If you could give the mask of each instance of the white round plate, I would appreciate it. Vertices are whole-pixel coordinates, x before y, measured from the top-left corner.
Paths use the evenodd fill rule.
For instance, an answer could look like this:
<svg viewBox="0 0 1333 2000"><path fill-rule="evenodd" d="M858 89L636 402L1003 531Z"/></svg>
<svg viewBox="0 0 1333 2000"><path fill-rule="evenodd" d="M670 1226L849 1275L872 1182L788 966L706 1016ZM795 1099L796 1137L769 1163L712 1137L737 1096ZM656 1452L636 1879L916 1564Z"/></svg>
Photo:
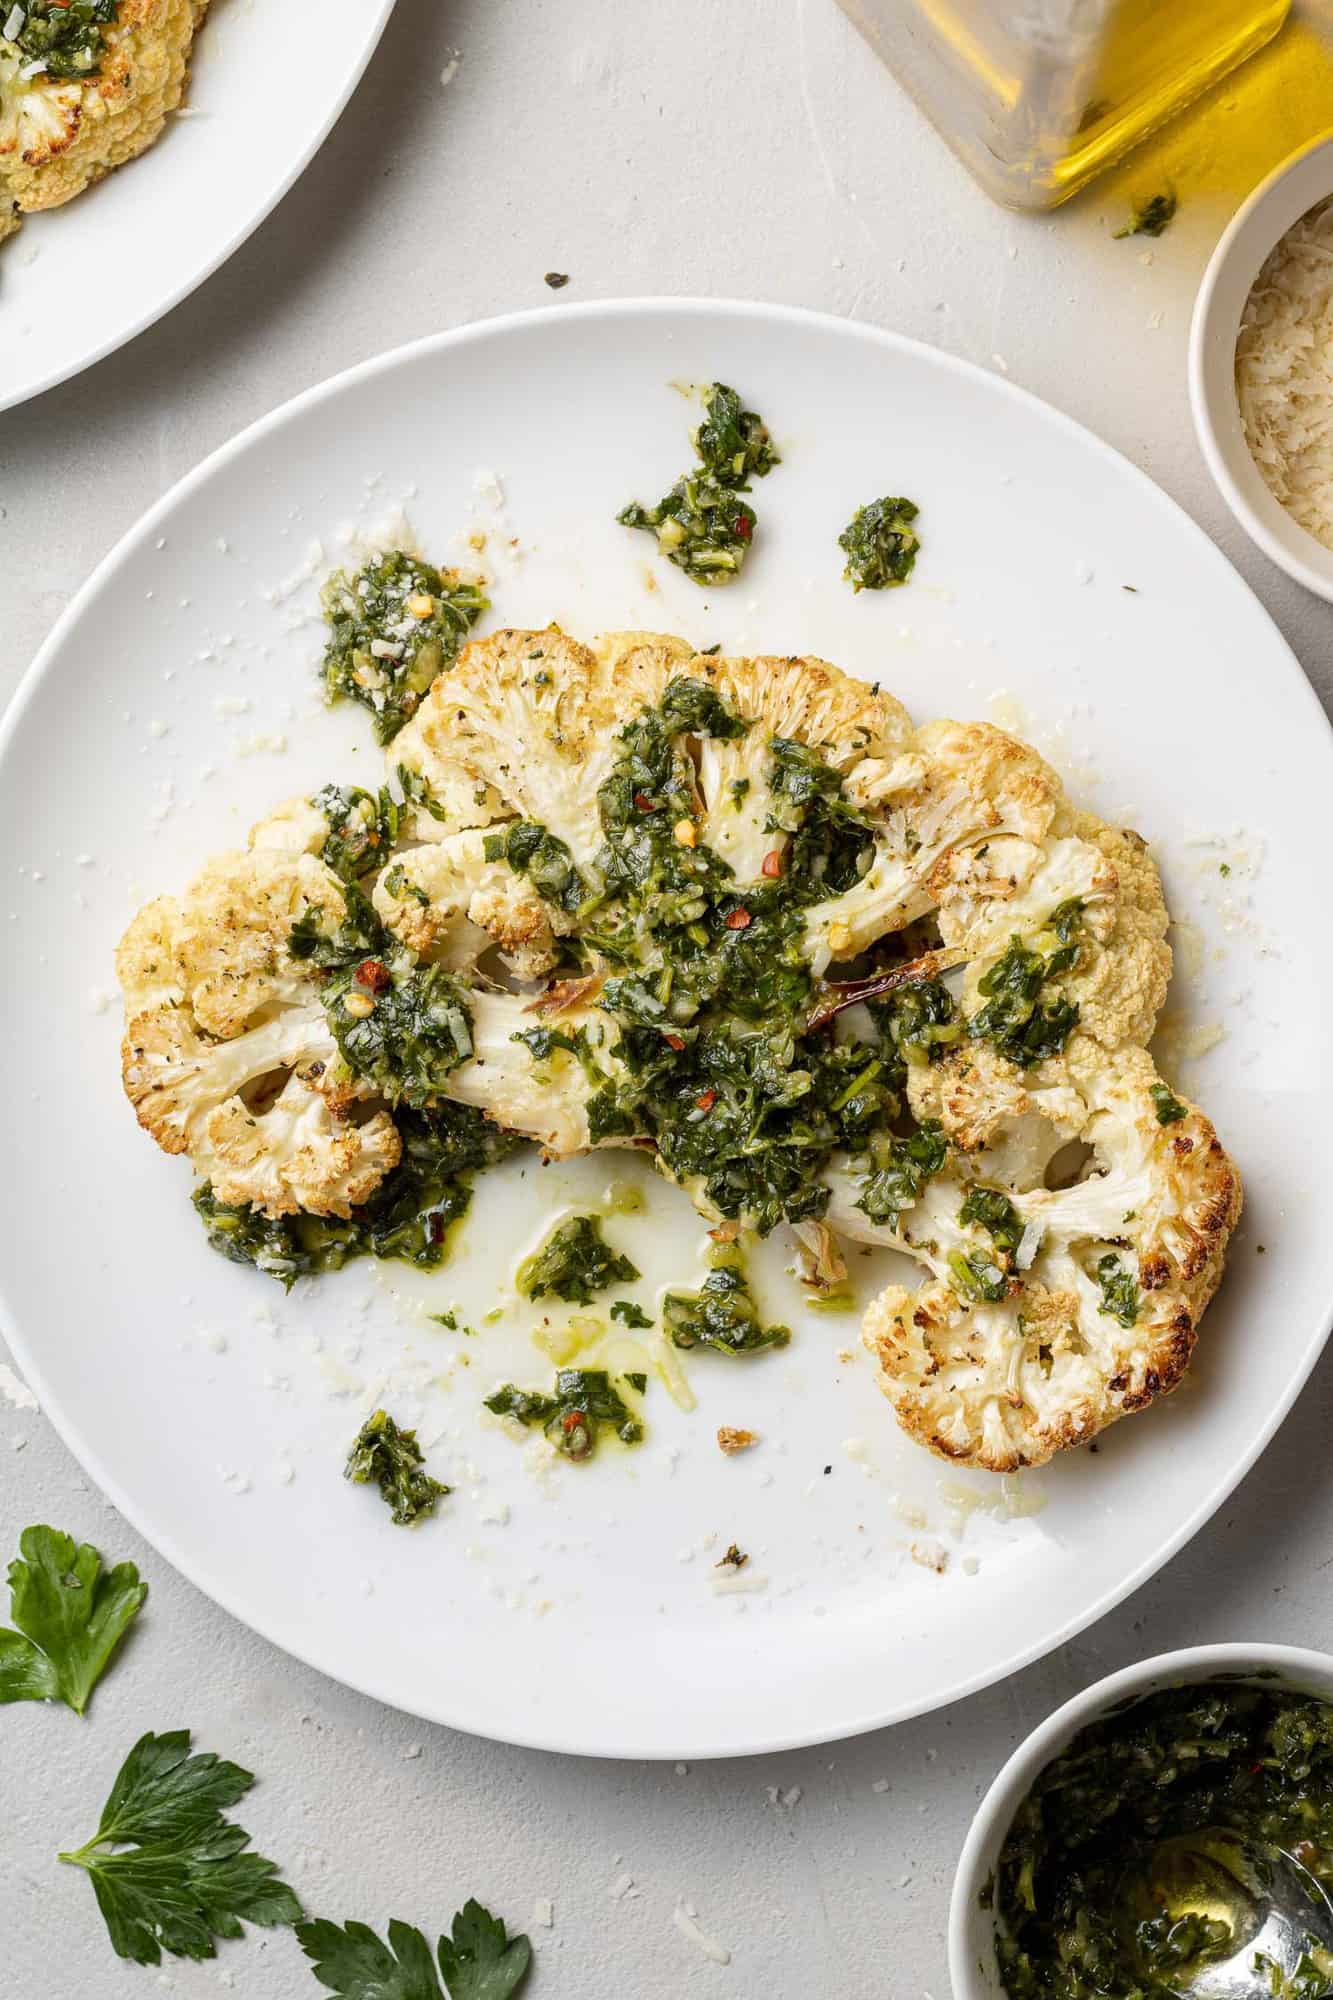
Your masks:
<svg viewBox="0 0 1333 2000"><path fill-rule="evenodd" d="M1333 1309L1333 1263L1316 1145L1332 1114L1326 1011L1333 957L1314 882L1333 776L1327 723L1294 661L1255 599L1201 532L1126 460L1009 384L907 341L846 322L761 306L643 301L547 311L448 333L363 366L276 412L198 468L119 545L61 619L9 716L0 749L0 852L6 856L9 1186L0 1210L0 1275L17 1358L91 1475L168 1559L239 1618L329 1674L428 1719L561 1751L656 1757L752 1752L846 1735L932 1708L1011 1672L1087 1625L1151 1574L1202 1524L1270 1438L1314 1362ZM141 1136L119 1092L111 951L133 906L187 878L274 801L331 779L376 782L381 768L363 713L319 706L317 576L399 505L437 561L484 534L497 621L598 629L658 626L729 650L816 651L898 692L915 712L1019 721L1089 801L1155 841L1179 920L1174 1077L1200 1094L1245 1170L1250 1208L1188 1386L1171 1401L1012 1488L944 1467L899 1433L857 1343L857 1320L806 1313L776 1236L757 1263L761 1307L795 1329L789 1349L748 1362L685 1357L699 1407L688 1414L651 1382L646 1444L541 1478L479 1405L499 1380L550 1381L510 1289L515 1264L557 1204L585 1201L636 1172L620 1155L482 1180L452 1263L428 1279L362 1264L291 1292L208 1251L188 1206L188 1171ZM732 381L775 427L784 462L754 493L762 530L749 568L731 592L703 593L612 518L628 497L654 498L687 462L691 409L674 384ZM456 1488L435 1519L407 1532L339 1469L364 1410L379 1401L420 1430L433 1469ZM925 547L907 589L852 596L834 540L855 505L889 490L918 500ZM702 1228L682 1198L643 1171L650 1213L611 1216L607 1235L644 1267L639 1297L698 1280ZM713 1441L719 1423L757 1429L761 1445L729 1460ZM733 1540L751 1557L732 1592L715 1564ZM863 1300L884 1267L852 1260ZM455 1307L471 1335L425 1317Z"/></svg>
<svg viewBox="0 0 1333 2000"><path fill-rule="evenodd" d="M171 117L159 141L145 154L64 207L27 217L19 234L0 251L0 309L5 329L0 410L10 408L78 373L137 335L190 294L250 236L308 165L348 100L380 39L395 0L319 0L317 33L304 8L244 0L214 0L194 47L185 113Z"/></svg>

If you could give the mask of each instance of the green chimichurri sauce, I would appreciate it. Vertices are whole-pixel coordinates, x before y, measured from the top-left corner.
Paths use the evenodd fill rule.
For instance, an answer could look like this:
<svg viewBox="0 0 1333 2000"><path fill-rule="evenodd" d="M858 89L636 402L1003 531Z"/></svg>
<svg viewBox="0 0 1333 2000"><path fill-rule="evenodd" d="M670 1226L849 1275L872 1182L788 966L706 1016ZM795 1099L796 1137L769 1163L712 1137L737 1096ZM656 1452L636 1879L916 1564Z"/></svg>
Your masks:
<svg viewBox="0 0 1333 2000"><path fill-rule="evenodd" d="M624 1444L637 1444L643 1439L643 1426L613 1386L607 1371L564 1368L558 1370L551 1394L522 1390L509 1383L485 1400L485 1407L495 1414L514 1418L526 1427L539 1427L557 1450L574 1461L583 1461L594 1455L601 1433L609 1430ZM621 1378L641 1392L646 1386L646 1378L638 1374Z"/></svg>
<svg viewBox="0 0 1333 2000"><path fill-rule="evenodd" d="M711 1270L697 1293L669 1293L663 1300L663 1325L673 1344L683 1350L703 1346L724 1354L740 1355L788 1345L791 1331L784 1325L764 1326L759 1317L738 1252L718 1253Z"/></svg>
<svg viewBox="0 0 1333 2000"><path fill-rule="evenodd" d="M537 1250L520 1265L516 1280L519 1291L530 1300L552 1295L569 1303L588 1304L596 1293L615 1284L634 1282L641 1274L629 1259L613 1251L603 1238L597 1218L580 1214L557 1226Z"/></svg>
<svg viewBox="0 0 1333 2000"><path fill-rule="evenodd" d="M424 1472L424 1458L414 1430L400 1428L387 1412L377 1409L362 1427L350 1451L344 1468L346 1477L355 1483L377 1485L395 1524L409 1525L434 1512L438 1501L453 1489Z"/></svg>
<svg viewBox="0 0 1333 2000"><path fill-rule="evenodd" d="M394 1116L402 1143L402 1159L365 1203L346 1220L304 1214L273 1220L249 1206L232 1207L218 1202L207 1184L192 1197L211 1246L229 1259L255 1268L291 1287L297 1278L337 1269L357 1257L397 1258L431 1269L446 1260L449 1228L465 1214L471 1202L471 1176L510 1154L524 1142L498 1128L474 1108L442 1100L425 1111L399 1109Z"/></svg>
<svg viewBox="0 0 1333 2000"><path fill-rule="evenodd" d="M1114 233L1114 240L1121 240L1138 235L1146 235L1152 238L1159 238L1173 221L1178 209L1178 198L1173 189L1167 189L1133 205L1129 219L1123 227Z"/></svg>
<svg viewBox="0 0 1333 2000"><path fill-rule="evenodd" d="M335 572L324 587L321 599L329 631L322 670L327 700L351 698L370 710L377 740L387 744L415 712L432 682L454 659L473 625L490 604L478 583L452 571L443 571L401 550L392 550L368 560L357 573Z"/></svg>
<svg viewBox="0 0 1333 2000"><path fill-rule="evenodd" d="M1333 1887L1333 1706L1280 1688L1215 1682L1157 1693L1088 1727L1043 1771L1017 1811L1002 1848L992 1891L999 1970L1010 2000L1175 2000L1184 1972L1244 1949L1255 1922L1254 1898L1227 1864L1227 1835L1282 1849L1326 1887ZM1333 1958L1315 1947L1293 1977L1264 1965L1273 1993L1287 2000L1323 2000L1333 1993Z"/></svg>
<svg viewBox="0 0 1333 2000"><path fill-rule="evenodd" d="M1025 1069L1061 1052L1080 1017L1077 1005L1064 997L1043 998L1044 985L1079 964L1084 928L1082 902L1074 897L1058 906L1041 932L1026 941L1014 934L1001 958L978 982L985 1004L967 1023L970 1036L991 1041L1001 1055Z"/></svg>
<svg viewBox="0 0 1333 2000"><path fill-rule="evenodd" d="M767 747L773 871L741 890L724 860L696 837L697 796L685 736L737 741L749 731L704 680L681 677L618 734L618 757L598 796L604 843L596 859L603 901L591 911L583 937L612 968L598 1002L620 1026L612 1052L628 1073L597 1089L588 1108L593 1139L633 1134L650 1138L673 1177L697 1183L718 1212L767 1234L778 1222L822 1215L829 1197L818 1176L835 1149L846 1149L871 1172L891 1163L898 1134L912 1133L903 1091L908 1060L924 1060L960 1033L948 993L936 982L910 986L872 1006L873 1036L851 1040L811 1026L814 982L805 950L805 913L811 905L854 886L873 859L873 829L845 795L838 772L800 743L775 737ZM929 1151L937 1171L946 1154L938 1134Z"/></svg>
<svg viewBox="0 0 1333 2000"><path fill-rule="evenodd" d="M780 461L766 426L756 412L745 410L735 390L716 382L706 392L704 418L691 437L700 465L677 480L669 493L652 508L632 501L616 517L620 524L654 533L661 553L695 581L704 585L729 582L739 573L755 534L756 515L740 495L749 492L751 479L765 477Z"/></svg>
<svg viewBox="0 0 1333 2000"><path fill-rule="evenodd" d="M897 587L905 583L913 570L921 540L912 525L920 509L907 498L885 496L857 509L838 541L847 558L843 574L856 592Z"/></svg>
<svg viewBox="0 0 1333 2000"><path fill-rule="evenodd" d="M84 79L100 72L104 44L103 29L117 22L120 0L25 0L19 0L23 19L12 39L25 62L40 62L44 76L58 80ZM7 17L11 9L7 4L3 10Z"/></svg>

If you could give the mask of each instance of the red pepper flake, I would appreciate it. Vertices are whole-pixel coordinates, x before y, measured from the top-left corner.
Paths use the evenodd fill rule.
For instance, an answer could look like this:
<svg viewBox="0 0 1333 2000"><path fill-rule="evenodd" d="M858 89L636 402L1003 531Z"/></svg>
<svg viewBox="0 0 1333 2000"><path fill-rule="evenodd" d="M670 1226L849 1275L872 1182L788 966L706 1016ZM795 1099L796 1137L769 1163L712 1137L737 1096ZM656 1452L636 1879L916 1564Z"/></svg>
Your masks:
<svg viewBox="0 0 1333 2000"><path fill-rule="evenodd" d="M575 1459L588 1456L592 1447L591 1433L585 1413L578 1411L569 1411L562 1420L562 1429L566 1438L568 1455Z"/></svg>
<svg viewBox="0 0 1333 2000"><path fill-rule="evenodd" d="M383 991L390 983L390 974L382 961L374 958L367 958L358 965L355 975L356 983L374 992Z"/></svg>
<svg viewBox="0 0 1333 2000"><path fill-rule="evenodd" d="M696 1100L697 1108L705 1112L711 1111L717 1101L717 1094L715 1090L708 1089Z"/></svg>
<svg viewBox="0 0 1333 2000"><path fill-rule="evenodd" d="M751 539L753 530L753 523L747 514L739 514L734 523L734 531L739 538L744 541Z"/></svg>
<svg viewBox="0 0 1333 2000"><path fill-rule="evenodd" d="M648 795L642 792L636 792L633 796L633 800L636 807L640 812L650 813L658 809L654 800Z"/></svg>
<svg viewBox="0 0 1333 2000"><path fill-rule="evenodd" d="M775 879L781 877L784 871L784 853L780 850L771 850L764 856L762 864L762 873L766 878Z"/></svg>
<svg viewBox="0 0 1333 2000"><path fill-rule="evenodd" d="M673 1033L665 1032L663 1038L669 1047L676 1052L682 1051L685 1047L684 1039Z"/></svg>
<svg viewBox="0 0 1333 2000"><path fill-rule="evenodd" d="M750 912L745 907L737 907L731 911L725 920L725 927L731 931L739 931L749 927L753 921Z"/></svg>

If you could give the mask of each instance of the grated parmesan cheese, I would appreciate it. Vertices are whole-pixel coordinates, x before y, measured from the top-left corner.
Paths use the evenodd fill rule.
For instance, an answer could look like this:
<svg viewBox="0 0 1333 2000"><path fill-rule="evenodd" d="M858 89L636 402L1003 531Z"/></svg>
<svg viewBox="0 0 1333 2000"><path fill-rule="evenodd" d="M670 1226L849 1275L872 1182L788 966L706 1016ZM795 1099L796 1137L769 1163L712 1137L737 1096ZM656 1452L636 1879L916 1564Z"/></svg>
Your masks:
<svg viewBox="0 0 1333 2000"><path fill-rule="evenodd" d="M1333 548L1333 200L1331 196L1307 212L1275 246L1257 276L1244 308L1236 349L1236 385L1244 435L1255 462L1272 494L1302 527L1327 547Z"/></svg>

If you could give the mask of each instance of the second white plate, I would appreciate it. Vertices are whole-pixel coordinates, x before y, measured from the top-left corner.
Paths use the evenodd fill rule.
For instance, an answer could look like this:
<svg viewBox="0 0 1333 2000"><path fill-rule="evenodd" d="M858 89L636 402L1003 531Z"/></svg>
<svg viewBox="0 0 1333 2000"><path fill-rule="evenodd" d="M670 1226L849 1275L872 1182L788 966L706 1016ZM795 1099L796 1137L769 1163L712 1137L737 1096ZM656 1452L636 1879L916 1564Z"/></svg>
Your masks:
<svg viewBox="0 0 1333 2000"><path fill-rule="evenodd" d="M317 151L352 93L382 34L395 0L320 0L317 32L303 9L244 0L215 0L195 43L187 102L150 151L63 207L26 218L19 235L0 249L0 311L4 326L0 410L16 405L76 374L131 339L185 298L240 246L279 201Z"/></svg>
<svg viewBox="0 0 1333 2000"><path fill-rule="evenodd" d="M1262 608L1204 536L1135 469L1088 434L998 379L867 328L777 309L669 302L554 310L449 334L360 368L275 413L187 478L113 553L59 624L8 720L0 750L0 852L8 856L6 1044L20 1065L8 1097L11 1182L0 1210L0 1272L8 1331L42 1402L94 1477L169 1559L245 1622L332 1675L423 1716L512 1740L599 1754L698 1757L847 1735L948 1701L1031 1661L1112 1606L1180 1546L1234 1485L1276 1427L1322 1344L1333 1300L1333 1261L1312 1142L1332 1111L1325 1011L1333 954L1312 887L1333 774L1328 725ZM120 1097L111 949L134 904L171 888L278 798L331 779L372 781L381 764L363 717L319 705L317 575L397 505L438 560L484 532L497 622L670 629L727 649L817 651L892 688L918 714L987 715L1025 728L1089 802L1155 841L1178 919L1177 1058L1217 1045L1178 1077L1206 1103L1248 1179L1248 1217L1184 1391L1002 1497L998 1481L953 1475L898 1433L849 1320L804 1315L775 1240L760 1263L762 1308L795 1327L789 1351L748 1364L691 1356L692 1414L652 1387L646 1446L538 1481L478 1407L496 1380L545 1375L507 1287L551 1202L596 1198L626 1165L608 1158L482 1181L454 1263L426 1282L360 1266L284 1293L207 1251L189 1208L187 1168L154 1152ZM776 428L784 464L755 494L762 539L731 592L702 593L612 519L627 497L654 498L686 463L690 410L671 383L732 380ZM405 1533L339 1471L362 1410L377 1399L420 1428L434 1469L456 1487L436 1520ZM917 500L925 548L907 589L852 598L834 540L856 503L888 490ZM694 1277L703 1231L683 1200L645 1174L651 1217L612 1217L607 1233L646 1269L641 1296ZM744 1591L718 1595L714 1563L732 1540L750 1552ZM758 1449L726 1461L713 1440L721 1422L759 1430ZM474 1336L424 1317L455 1304Z"/></svg>

